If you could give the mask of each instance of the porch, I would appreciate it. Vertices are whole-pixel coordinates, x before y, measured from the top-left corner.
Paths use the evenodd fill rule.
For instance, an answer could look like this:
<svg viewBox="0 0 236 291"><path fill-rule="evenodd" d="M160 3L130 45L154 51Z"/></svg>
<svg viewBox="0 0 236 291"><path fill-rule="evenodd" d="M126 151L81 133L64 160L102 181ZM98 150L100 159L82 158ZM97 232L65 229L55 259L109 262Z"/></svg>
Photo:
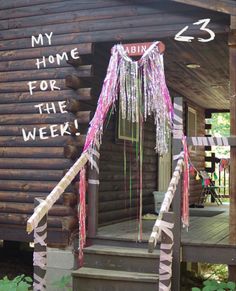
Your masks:
<svg viewBox="0 0 236 291"><path fill-rule="evenodd" d="M188 232L183 228L181 235L182 253L182 261L195 262L200 262L228 264L233 264L236 259L236 246L229 244L229 204L224 204L220 206L216 206L212 204L209 204L203 208L192 208L190 211L190 226ZM134 245L138 247L148 248L148 242L155 220L143 220L143 238L142 243L139 243L137 238L138 230L138 221L133 219L131 220L125 221L101 227L98 230L97 236L92 241L104 244L125 245L129 246Z"/></svg>

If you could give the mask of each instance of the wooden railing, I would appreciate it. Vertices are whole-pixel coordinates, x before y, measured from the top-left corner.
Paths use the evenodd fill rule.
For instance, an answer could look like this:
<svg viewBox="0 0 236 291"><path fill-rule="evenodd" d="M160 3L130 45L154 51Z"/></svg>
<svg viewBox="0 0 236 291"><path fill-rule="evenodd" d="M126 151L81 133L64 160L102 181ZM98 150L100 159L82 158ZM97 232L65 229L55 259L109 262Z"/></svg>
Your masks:
<svg viewBox="0 0 236 291"><path fill-rule="evenodd" d="M36 206L34 212L27 222L27 232L30 233L34 230L34 246L35 244L33 260L34 270L34 291L42 291L46 290L46 272L47 258L46 253L47 221L47 215L49 211L55 203L60 197L64 192L65 190L70 184L86 163L89 160L85 151L81 156L69 170L56 186L54 188L46 198L45 200L35 199Z"/></svg>
<svg viewBox="0 0 236 291"><path fill-rule="evenodd" d="M149 252L153 252L158 242L161 242L160 249L160 254L159 277L159 290L165 291L167 290L171 290L172 264L172 258L174 239L173 235L174 221L174 212L169 212L174 196L175 192L180 180L183 168L184 162L184 153L182 152L179 157L176 167L174 171L168 188L161 206L159 215L153 227L153 229L149 239L148 250Z"/></svg>
<svg viewBox="0 0 236 291"><path fill-rule="evenodd" d="M211 177L214 181L214 173L216 173L217 177L216 181L215 179L215 184L218 188L218 190L220 197L227 198L229 198L229 194L230 176L230 167L227 168L229 169L224 168L220 169L220 165L221 159L217 157L216 157L215 153L212 152L210 156L206 156L205 159L206 162L210 162L211 164L211 166L205 168L206 171L211 174Z"/></svg>

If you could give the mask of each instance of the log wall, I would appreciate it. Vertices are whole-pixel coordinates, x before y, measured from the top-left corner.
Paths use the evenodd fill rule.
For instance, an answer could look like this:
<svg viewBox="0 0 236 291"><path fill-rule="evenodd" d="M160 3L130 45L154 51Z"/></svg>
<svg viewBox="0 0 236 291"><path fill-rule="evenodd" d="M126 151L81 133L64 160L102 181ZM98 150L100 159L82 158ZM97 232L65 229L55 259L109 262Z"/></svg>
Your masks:
<svg viewBox="0 0 236 291"><path fill-rule="evenodd" d="M84 136L75 137L67 136L24 142L21 133L22 128L29 129L72 121L77 118L83 135L85 132L93 110L93 96L97 95L100 84L99 78L92 79L88 77L96 73L91 66L91 59L86 57L92 53L92 43L101 42L115 42L125 40L142 40L172 37L182 28L195 20L209 17L207 11L189 6L180 5L170 5L164 1L149 0L144 2L140 0L104 0L100 1L64 0L30 0L0 0L0 178L0 239L23 240L33 239L25 234L25 225L27 218L32 212L33 198L37 196L46 196L72 162L70 158L76 158L79 154L84 141ZM65 194L49 215L49 226L51 230L49 237L52 242L68 243L68 234L76 222L72 214L75 199L73 186ZM49 64L46 68L37 70L35 64L36 58L48 57L57 53L68 52L76 47L82 57L82 64L78 67L74 67L64 61L60 66L56 64ZM78 100L81 106L74 111L64 114L38 114L33 106L38 103L63 101L68 99ZM37 85L33 95L29 94L27 82L35 80L48 80L55 79L61 91L40 91ZM53 32L52 45L45 44L41 46L31 47L31 35ZM100 222L123 218L124 214L114 215L115 207L109 204L102 204ZM101 185L109 194L104 196L116 198L124 190L120 188L115 190L106 188L107 181L103 180ZM214 14L214 32L222 31L221 20L221 15ZM147 168L152 167L152 181L154 181L154 161L150 156L146 157L152 161L147 162ZM155 187L147 178L145 188L151 191ZM98 56L96 62L104 64L103 59ZM193 28L189 28L189 33L196 33ZM146 202L147 208L150 201L148 197ZM106 168L108 170L108 163L104 160ZM115 167L113 162L109 167ZM100 202L105 203L105 199Z"/></svg>
<svg viewBox="0 0 236 291"><path fill-rule="evenodd" d="M197 116L197 136L205 136L205 110L192 102L191 102L187 100L185 103L185 119L187 119L187 107L189 106L194 109L196 110ZM204 146L202 147L196 147L194 151L190 151L190 157L191 161L194 166L198 171L206 169L205 168L205 148ZM195 176L190 175L190 200L189 198L190 205L196 203L197 205L202 188L201 180L196 181ZM185 121L185 126L187 126L187 121ZM187 132L186 128L185 127L185 132Z"/></svg>
<svg viewBox="0 0 236 291"><path fill-rule="evenodd" d="M109 126L105 131L101 148L100 169L99 203L99 212L98 216L99 220L99 224L107 224L116 221L120 221L126 219L138 217L139 201L139 177L138 175L139 163L137 163L135 146L126 141L125 150L124 149L124 142L120 140L116 140L117 136L116 129L116 119L114 115ZM157 179L158 159L154 150L155 144L155 127L153 121L149 121L145 124L144 133L144 151L143 166L143 213L154 213L154 201L152 192L157 190ZM124 152L126 152L126 165L124 162ZM125 173L125 166L126 168L126 176Z"/></svg>

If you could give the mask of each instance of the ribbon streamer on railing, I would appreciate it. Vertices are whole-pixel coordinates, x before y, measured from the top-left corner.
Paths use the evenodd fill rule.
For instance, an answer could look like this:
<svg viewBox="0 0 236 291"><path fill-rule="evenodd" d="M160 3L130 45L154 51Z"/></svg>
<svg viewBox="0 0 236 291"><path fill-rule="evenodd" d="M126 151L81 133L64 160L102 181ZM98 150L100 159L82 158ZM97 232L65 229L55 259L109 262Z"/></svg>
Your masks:
<svg viewBox="0 0 236 291"><path fill-rule="evenodd" d="M191 137L190 140L194 146L227 146L229 145L229 141L227 137Z"/></svg>

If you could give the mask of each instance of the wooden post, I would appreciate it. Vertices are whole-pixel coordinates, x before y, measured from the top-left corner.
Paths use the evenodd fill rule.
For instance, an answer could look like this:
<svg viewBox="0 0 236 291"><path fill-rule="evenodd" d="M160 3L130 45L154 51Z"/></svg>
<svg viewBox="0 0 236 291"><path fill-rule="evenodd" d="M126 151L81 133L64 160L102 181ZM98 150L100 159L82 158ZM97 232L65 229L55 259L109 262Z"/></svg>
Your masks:
<svg viewBox="0 0 236 291"><path fill-rule="evenodd" d="M181 253L181 203L182 185L181 180L178 184L175 195L173 201L173 211L175 215L175 221L173 233L174 235L173 258L173 265L172 288L176 291L180 291L180 272L182 256ZM182 150L182 146L183 124L183 97L174 97L174 133L173 138L172 151L173 157L179 154ZM178 160L173 160L173 171L175 168Z"/></svg>
<svg viewBox="0 0 236 291"><path fill-rule="evenodd" d="M88 176L88 237L91 238L95 237L96 233L97 233L98 223L98 203L99 183L99 171L98 173L99 165L99 157L95 155L93 155L94 160L98 167L98 169L97 170L94 166L92 169L89 165Z"/></svg>
<svg viewBox="0 0 236 291"><path fill-rule="evenodd" d="M230 120L231 136L236 135L236 15L231 17L231 30L229 36L229 54L230 88ZM229 225L229 244L236 244L236 178L235 180L236 172L236 147L231 145L230 156L230 161L231 165L230 168L230 202ZM236 282L236 266L229 266L229 279Z"/></svg>
<svg viewBox="0 0 236 291"><path fill-rule="evenodd" d="M34 230L34 254L33 256L34 276L33 290L36 291L42 291L46 290L46 276L47 254L47 246L45 240L46 242L47 232L47 215L45 215L41 220L38 225ZM41 199L35 198L35 209L43 200Z"/></svg>
<svg viewBox="0 0 236 291"><path fill-rule="evenodd" d="M161 238L161 244L160 249L165 253L165 255L172 257L173 252L173 248L172 247L168 248L165 246L169 245L169 246L172 245L173 241L172 240L167 234L162 231ZM161 288L163 285L167 287L172 285L171 282L171 276L170 274L170 279L166 279L171 272L170 273L166 272L163 275L160 274L159 289L161 291L165 289ZM163 216L162 220L169 223L173 224L174 222L174 213L172 212L165 212L164 214L163 212ZM162 257L160 255L160 263L166 266L171 268L172 266L172 262L168 260L161 261ZM162 250L162 244L166 245L164 246L166 247ZM174 290L175 286L169 290ZM162 276L162 275L165 279L163 281Z"/></svg>

